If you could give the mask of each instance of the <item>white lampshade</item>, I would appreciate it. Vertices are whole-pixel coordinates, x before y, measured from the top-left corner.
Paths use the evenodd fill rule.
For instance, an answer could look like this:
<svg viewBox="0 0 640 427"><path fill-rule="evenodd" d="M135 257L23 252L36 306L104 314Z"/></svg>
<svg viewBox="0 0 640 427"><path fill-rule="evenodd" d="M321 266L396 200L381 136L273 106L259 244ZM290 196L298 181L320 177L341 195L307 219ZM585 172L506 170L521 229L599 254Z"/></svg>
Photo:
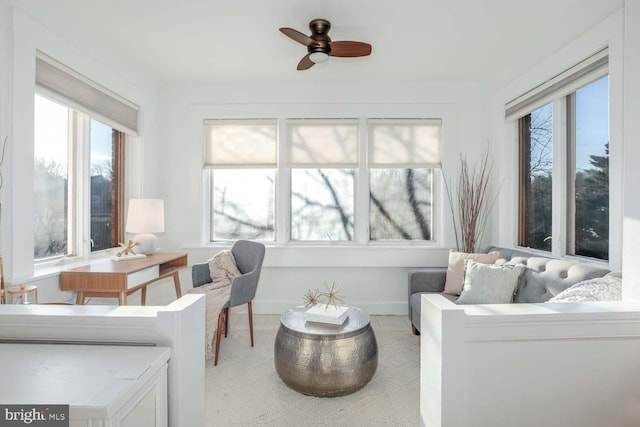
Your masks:
<svg viewBox="0 0 640 427"><path fill-rule="evenodd" d="M151 254L156 251L157 239L153 233L165 232L164 219L164 204L163 200L157 199L130 199L127 215L126 228L126 232L131 233L137 233L134 240L141 244L136 248L138 253L147 254Z"/></svg>

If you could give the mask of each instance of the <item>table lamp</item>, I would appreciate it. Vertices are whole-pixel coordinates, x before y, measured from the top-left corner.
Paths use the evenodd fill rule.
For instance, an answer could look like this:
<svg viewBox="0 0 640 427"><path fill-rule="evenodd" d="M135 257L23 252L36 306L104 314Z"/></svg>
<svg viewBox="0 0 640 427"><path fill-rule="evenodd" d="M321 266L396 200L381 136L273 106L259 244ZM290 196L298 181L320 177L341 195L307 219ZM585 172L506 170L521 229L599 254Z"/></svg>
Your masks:
<svg viewBox="0 0 640 427"><path fill-rule="evenodd" d="M152 254L156 252L157 246L157 238L154 233L164 232L164 205L163 200L157 199L130 199L127 215L126 228L126 233L137 233L134 240L140 244L135 248L137 253L148 254Z"/></svg>

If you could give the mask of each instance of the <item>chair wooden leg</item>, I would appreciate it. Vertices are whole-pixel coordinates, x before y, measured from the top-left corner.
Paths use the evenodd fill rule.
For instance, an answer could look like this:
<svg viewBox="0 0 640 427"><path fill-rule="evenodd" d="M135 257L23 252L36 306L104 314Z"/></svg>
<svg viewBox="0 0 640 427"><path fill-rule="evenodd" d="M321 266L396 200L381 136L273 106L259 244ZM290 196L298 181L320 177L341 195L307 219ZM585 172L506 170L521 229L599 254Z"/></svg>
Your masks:
<svg viewBox="0 0 640 427"><path fill-rule="evenodd" d="M214 366L217 366L218 360L219 350L221 337L221 333L223 325L223 323L224 309L220 311L218 318L218 322L216 334L215 353L215 355Z"/></svg>
<svg viewBox="0 0 640 427"><path fill-rule="evenodd" d="M254 345L253 328L252 303L251 300L249 303L248 301L248 311L249 325L250 333L251 347L255 346Z"/></svg>
<svg viewBox="0 0 640 427"><path fill-rule="evenodd" d="M225 338L226 338L228 333L229 315L229 307L222 309L224 310L225 326L224 331L225 329Z"/></svg>

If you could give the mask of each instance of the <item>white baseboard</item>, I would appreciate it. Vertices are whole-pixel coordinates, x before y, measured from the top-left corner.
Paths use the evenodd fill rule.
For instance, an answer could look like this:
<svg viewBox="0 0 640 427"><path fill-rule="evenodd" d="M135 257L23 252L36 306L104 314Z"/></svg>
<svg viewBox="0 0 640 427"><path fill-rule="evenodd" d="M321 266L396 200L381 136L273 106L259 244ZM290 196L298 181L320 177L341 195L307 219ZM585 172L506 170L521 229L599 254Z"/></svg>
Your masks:
<svg viewBox="0 0 640 427"><path fill-rule="evenodd" d="M353 305L360 308L370 315L407 315L407 302L387 302L357 301L350 301L348 305ZM254 300L252 305L254 314L281 314L293 307L301 305L301 301L262 301ZM238 307L239 312L244 312L246 309Z"/></svg>

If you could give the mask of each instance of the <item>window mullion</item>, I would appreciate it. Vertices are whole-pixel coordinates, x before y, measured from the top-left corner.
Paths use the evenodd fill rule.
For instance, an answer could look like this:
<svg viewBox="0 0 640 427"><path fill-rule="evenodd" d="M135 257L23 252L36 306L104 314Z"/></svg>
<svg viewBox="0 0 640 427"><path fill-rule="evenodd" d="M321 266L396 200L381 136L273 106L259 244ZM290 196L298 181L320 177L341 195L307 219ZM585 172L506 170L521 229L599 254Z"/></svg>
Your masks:
<svg viewBox="0 0 640 427"><path fill-rule="evenodd" d="M277 163L276 178L275 207L275 243L284 244L290 240L291 214L291 170L288 166L287 155L290 142L287 137L287 124L285 119L278 119L277 146Z"/></svg>
<svg viewBox="0 0 640 427"><path fill-rule="evenodd" d="M214 197L213 193L215 188L214 183L214 176L213 169L205 169L202 177L203 189L207 189L203 193L203 198L205 209L205 219L203 222L203 229L205 238L202 243L203 244L214 241L214 235L213 233L214 229L213 225L214 215L213 216L214 209Z"/></svg>
<svg viewBox="0 0 640 427"><path fill-rule="evenodd" d="M90 138L91 130L90 117L81 113L76 113L77 130L74 143L74 159L73 168L74 172L73 181L75 182L76 194L76 206L73 212L75 227L75 234L72 241L75 246L77 255L84 257L91 253L90 246L90 210L91 196L90 173Z"/></svg>
<svg viewBox="0 0 640 427"><path fill-rule="evenodd" d="M568 158L567 121L567 107L566 98L562 98L553 102L553 130L552 134L553 146L553 158L552 175L554 178L552 182L552 207L553 211L552 232L552 255L556 257L563 257L566 253L568 199L569 196L567 183L569 178L569 174L567 170Z"/></svg>
<svg viewBox="0 0 640 427"><path fill-rule="evenodd" d="M576 117L575 102L576 96L575 91L564 99L566 110L565 114L566 120L566 125L564 131L564 135L566 135L566 143L564 144L566 148L566 173L565 182L566 186L565 231L564 236L566 236L565 254L575 254L575 236L576 194L575 182L576 164L576 138L575 129Z"/></svg>
<svg viewBox="0 0 640 427"><path fill-rule="evenodd" d="M83 132L83 125L81 121L80 113L69 108L69 130L68 153L67 184L66 206L67 212L67 255L81 255L77 237L80 231L77 220L79 217L79 199L77 196L81 194L78 180L78 176L81 171L78 168L79 151L77 143Z"/></svg>
<svg viewBox="0 0 640 427"><path fill-rule="evenodd" d="M367 139L368 135L366 119L360 119L358 135L359 142L358 157L358 168L356 169L355 186L355 200L354 217L356 234L355 239L356 243L361 244L367 244L369 240L369 175L367 161Z"/></svg>

